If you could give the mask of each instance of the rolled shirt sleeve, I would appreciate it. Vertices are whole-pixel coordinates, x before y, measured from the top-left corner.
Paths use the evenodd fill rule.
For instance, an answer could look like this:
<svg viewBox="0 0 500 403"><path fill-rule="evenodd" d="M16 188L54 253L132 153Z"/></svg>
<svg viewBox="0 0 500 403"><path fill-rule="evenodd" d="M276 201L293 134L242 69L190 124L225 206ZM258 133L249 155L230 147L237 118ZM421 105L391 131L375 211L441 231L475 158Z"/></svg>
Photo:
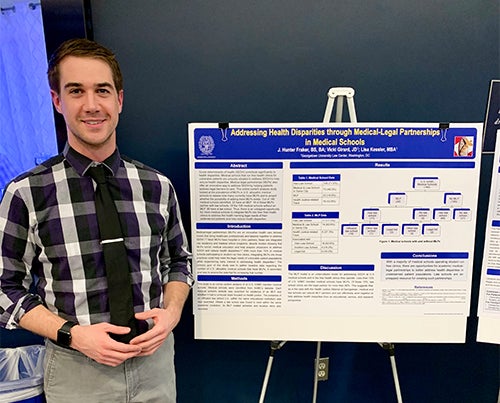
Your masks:
<svg viewBox="0 0 500 403"><path fill-rule="evenodd" d="M35 245L30 240L30 217L25 201L21 195L20 188L16 182L11 182L6 189L0 204L0 326L10 329L19 328L19 321L25 313L42 303L41 297L30 292L33 282L31 271L35 258Z"/></svg>
<svg viewBox="0 0 500 403"><path fill-rule="evenodd" d="M173 186L170 183L169 190L168 210L166 213L166 226L164 234L164 240L160 257L163 270L163 285L170 281L178 281L186 283L191 287L194 283L190 262L191 258L191 254L189 251L188 240L182 222L178 200Z"/></svg>

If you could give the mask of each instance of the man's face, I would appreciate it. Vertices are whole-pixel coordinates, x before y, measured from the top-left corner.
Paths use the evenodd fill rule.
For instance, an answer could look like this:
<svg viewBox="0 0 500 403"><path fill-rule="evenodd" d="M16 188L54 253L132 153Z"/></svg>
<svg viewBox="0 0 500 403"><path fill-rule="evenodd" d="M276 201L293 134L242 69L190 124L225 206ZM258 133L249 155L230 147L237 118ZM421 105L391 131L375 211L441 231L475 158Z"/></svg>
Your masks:
<svg viewBox="0 0 500 403"><path fill-rule="evenodd" d="M123 103L123 91L117 92L113 80L111 68L104 61L92 58L68 56L59 63L60 79L60 93L51 90L52 99L55 107L64 117L67 126L68 142L74 149L92 159L105 158L113 152L116 146L116 130Z"/></svg>

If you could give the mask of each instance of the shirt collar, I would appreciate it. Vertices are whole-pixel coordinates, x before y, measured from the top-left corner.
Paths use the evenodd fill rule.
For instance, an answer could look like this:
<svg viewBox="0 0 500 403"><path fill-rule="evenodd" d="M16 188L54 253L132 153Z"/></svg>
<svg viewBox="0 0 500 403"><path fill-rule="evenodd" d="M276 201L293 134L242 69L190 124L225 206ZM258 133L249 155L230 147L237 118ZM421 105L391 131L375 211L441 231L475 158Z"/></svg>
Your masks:
<svg viewBox="0 0 500 403"><path fill-rule="evenodd" d="M64 157L80 176L84 176L89 167L100 163L93 161L87 157L79 153L66 143L63 153ZM121 158L117 147L114 152L105 160L102 163L109 171L113 176L117 173L120 163Z"/></svg>

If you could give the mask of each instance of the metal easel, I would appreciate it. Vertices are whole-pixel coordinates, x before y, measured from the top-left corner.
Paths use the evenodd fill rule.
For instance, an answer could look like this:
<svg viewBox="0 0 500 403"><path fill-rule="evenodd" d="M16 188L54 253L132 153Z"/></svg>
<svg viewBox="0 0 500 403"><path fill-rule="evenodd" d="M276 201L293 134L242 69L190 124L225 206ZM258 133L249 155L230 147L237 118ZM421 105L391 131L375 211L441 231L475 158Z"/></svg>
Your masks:
<svg viewBox="0 0 500 403"><path fill-rule="evenodd" d="M331 117L335 101L337 101L336 106L336 122L341 122L343 113L343 102L345 97L348 108L349 116L351 123L357 123L357 120L354 103L354 96L355 92L353 88L349 87L333 87L328 92L328 99L323 121L323 123L328 123L331 121ZM402 397L399 382L395 358L395 349L393 343L384 342L378 344L388 352L391 364L397 399L398 403L402 403ZM317 376L318 370L317 366L319 362L321 345L321 342L318 342L316 360L314 394L314 401L315 401L317 390Z"/></svg>
<svg viewBox="0 0 500 403"><path fill-rule="evenodd" d="M349 87L332 87L328 92L328 99L323 121L323 123L328 123L331 121L331 117L335 101L337 101L336 106L336 122L341 122L343 114L343 102L345 97L348 108L349 116L351 123L357 123L356 113L354 103L354 96L355 92L353 88ZM377 343L388 352L391 364L396 394L398 403L402 403L402 397L399 382L395 358L395 348L393 343L382 342L384 343ZM320 356L321 342L318 342L316 360L314 393L313 402L315 402L317 391L317 381L318 365Z"/></svg>
<svg viewBox="0 0 500 403"><path fill-rule="evenodd" d="M331 121L331 117L335 101L337 101L336 106L336 122L341 122L343 114L343 102L345 97L348 108L349 116L351 123L357 123L357 119L356 114L354 103L354 96L355 92L353 88L349 87L333 87L329 89L327 94L328 98L324 116L323 123L328 123Z"/></svg>
<svg viewBox="0 0 500 403"><path fill-rule="evenodd" d="M353 88L349 87L331 87L327 93L328 98L323 120L323 123L330 123L334 107L336 104L336 114L335 122L341 122L343 115L343 105L345 100L348 107L349 118L351 123L357 123L357 119L354 102L354 96L355 92ZM286 341L272 341L270 345L270 354L262 387L259 403L264 403L265 396L274 358L276 351L283 347ZM380 343L378 344L388 352L391 364L397 399L398 403L402 403L402 397L399 382L395 358L395 352L394 343ZM316 403L317 395L319 365L321 354L321 341L317 341L317 346L315 364L314 379L313 398L312 403ZM500 403L500 393L499 395L499 403Z"/></svg>

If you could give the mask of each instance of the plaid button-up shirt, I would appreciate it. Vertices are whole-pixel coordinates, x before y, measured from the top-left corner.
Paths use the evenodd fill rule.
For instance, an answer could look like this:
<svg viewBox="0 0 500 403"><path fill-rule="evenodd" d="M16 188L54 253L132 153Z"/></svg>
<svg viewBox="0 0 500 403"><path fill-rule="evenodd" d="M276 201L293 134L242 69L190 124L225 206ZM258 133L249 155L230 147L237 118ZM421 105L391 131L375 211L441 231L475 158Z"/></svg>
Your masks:
<svg viewBox="0 0 500 403"><path fill-rule="evenodd" d="M23 314L42 303L52 312L68 320L76 321L83 325L110 321L106 276L94 201L95 182L85 174L92 161L67 146L62 153L15 179L7 186L0 204L0 325L10 329L19 327L19 321ZM104 162L112 176L108 182L120 216L131 274L134 308L138 312L160 307L163 301L163 285L170 281L182 281L189 285L193 284L187 238L182 223L177 198L171 182L159 172L123 156L117 151Z"/></svg>

